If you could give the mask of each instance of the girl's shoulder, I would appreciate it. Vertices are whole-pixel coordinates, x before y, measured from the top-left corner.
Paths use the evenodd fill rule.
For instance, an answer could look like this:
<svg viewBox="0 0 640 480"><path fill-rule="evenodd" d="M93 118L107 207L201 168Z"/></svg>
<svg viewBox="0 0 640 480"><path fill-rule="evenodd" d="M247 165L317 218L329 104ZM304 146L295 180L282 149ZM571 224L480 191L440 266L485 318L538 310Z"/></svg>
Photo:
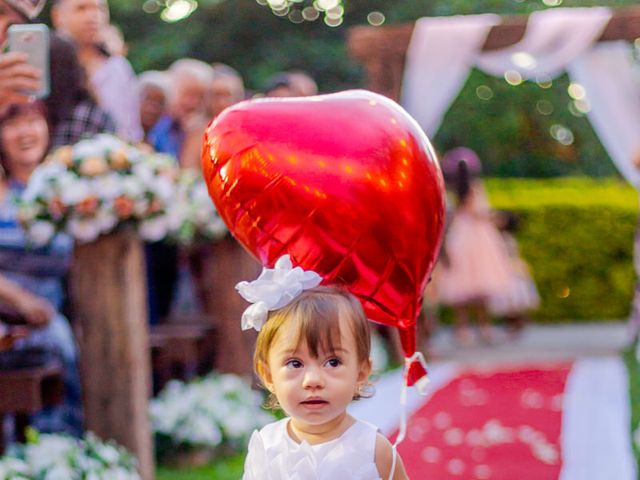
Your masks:
<svg viewBox="0 0 640 480"><path fill-rule="evenodd" d="M395 451L390 441L382 434L378 432L376 435L375 452L375 464L382 478L389 478L393 467L393 480L408 480L408 479L403 462L399 454ZM396 457L394 463L394 456Z"/></svg>

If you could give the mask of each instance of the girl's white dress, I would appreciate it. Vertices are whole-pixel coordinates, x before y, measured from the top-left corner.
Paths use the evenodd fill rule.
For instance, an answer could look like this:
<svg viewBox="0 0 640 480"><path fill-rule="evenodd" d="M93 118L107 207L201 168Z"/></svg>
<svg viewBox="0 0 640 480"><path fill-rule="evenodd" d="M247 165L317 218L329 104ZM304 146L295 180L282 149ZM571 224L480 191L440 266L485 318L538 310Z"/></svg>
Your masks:
<svg viewBox="0 0 640 480"><path fill-rule="evenodd" d="M289 437L287 430L288 417L266 426L259 431L255 431L250 439L243 480L381 480L374 460L377 429L371 424L358 420L338 438L322 444L311 445L304 441L299 444Z"/></svg>

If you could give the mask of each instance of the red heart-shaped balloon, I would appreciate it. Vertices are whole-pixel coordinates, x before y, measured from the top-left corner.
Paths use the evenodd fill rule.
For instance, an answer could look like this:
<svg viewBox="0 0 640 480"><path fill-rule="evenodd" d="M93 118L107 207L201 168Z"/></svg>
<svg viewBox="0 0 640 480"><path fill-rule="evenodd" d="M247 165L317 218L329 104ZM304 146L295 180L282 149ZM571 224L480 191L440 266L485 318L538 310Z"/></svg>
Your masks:
<svg viewBox="0 0 640 480"><path fill-rule="evenodd" d="M445 207L443 179L430 143L416 122L398 105L385 97L365 91L348 91L342 93L305 98L265 99L244 102L224 111L207 129L203 151L203 170L210 194L220 214L236 238L264 265L271 267L281 255L289 253L294 264L315 271L324 278L324 283L341 284L360 299L369 319L399 328L405 354L409 358L416 349L415 328L424 290L442 240ZM409 385L424 373L420 366L409 373Z"/></svg>

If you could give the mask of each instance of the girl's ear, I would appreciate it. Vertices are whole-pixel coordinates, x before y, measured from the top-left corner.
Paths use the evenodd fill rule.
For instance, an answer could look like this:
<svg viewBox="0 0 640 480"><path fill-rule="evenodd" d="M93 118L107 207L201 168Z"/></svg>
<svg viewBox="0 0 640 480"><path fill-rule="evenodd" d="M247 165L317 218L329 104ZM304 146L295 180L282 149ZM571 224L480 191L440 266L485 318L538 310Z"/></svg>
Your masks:
<svg viewBox="0 0 640 480"><path fill-rule="evenodd" d="M372 362L370 358L369 358L362 362L358 375L358 380L357 378L358 383L366 383L368 380L372 370Z"/></svg>
<svg viewBox="0 0 640 480"><path fill-rule="evenodd" d="M269 391L273 393L273 386L272 375L268 366L268 365L260 361L257 365L257 370L263 384Z"/></svg>

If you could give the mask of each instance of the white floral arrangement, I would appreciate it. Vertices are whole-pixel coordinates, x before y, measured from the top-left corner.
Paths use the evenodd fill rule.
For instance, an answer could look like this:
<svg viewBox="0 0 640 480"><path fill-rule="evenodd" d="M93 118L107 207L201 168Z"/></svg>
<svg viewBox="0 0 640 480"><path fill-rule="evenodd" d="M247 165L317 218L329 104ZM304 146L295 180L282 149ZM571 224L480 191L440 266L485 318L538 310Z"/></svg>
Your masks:
<svg viewBox="0 0 640 480"><path fill-rule="evenodd" d="M104 442L89 432L82 440L59 434L40 434L33 430L29 430L27 444L13 446L7 455L0 459L0 480L20 479L25 480L55 480L59 479L72 480L90 479L95 480L141 480L136 470L136 459L123 448L112 442Z"/></svg>
<svg viewBox="0 0 640 480"><path fill-rule="evenodd" d="M176 162L171 156L156 153L146 146L132 146L111 135L101 134L73 145L55 149L32 174L19 202L18 217L34 246L46 245L57 232L64 232L80 243L89 242L124 225L133 225L143 240L152 241L175 238L184 230L183 224L194 224L193 235L208 228L220 232L223 225L211 201L206 205L199 190L207 188L202 180L184 181ZM182 243L187 243L192 239L181 236ZM204 206L206 213L198 210Z"/></svg>
<svg viewBox="0 0 640 480"><path fill-rule="evenodd" d="M262 394L252 389L250 384L237 375L229 374L212 374L202 378L186 383L174 380L170 381L155 399L151 399L150 410L153 429L157 439L168 441L172 447L214 448L223 445L233 448L243 448L254 430L260 428L275 419L262 408L263 398Z"/></svg>
<svg viewBox="0 0 640 480"><path fill-rule="evenodd" d="M199 172L189 169L180 172L176 185L176 193L175 200L169 213L173 230L172 236L179 243L184 245L221 239L227 234L228 228L219 215L209 195L207 187Z"/></svg>

